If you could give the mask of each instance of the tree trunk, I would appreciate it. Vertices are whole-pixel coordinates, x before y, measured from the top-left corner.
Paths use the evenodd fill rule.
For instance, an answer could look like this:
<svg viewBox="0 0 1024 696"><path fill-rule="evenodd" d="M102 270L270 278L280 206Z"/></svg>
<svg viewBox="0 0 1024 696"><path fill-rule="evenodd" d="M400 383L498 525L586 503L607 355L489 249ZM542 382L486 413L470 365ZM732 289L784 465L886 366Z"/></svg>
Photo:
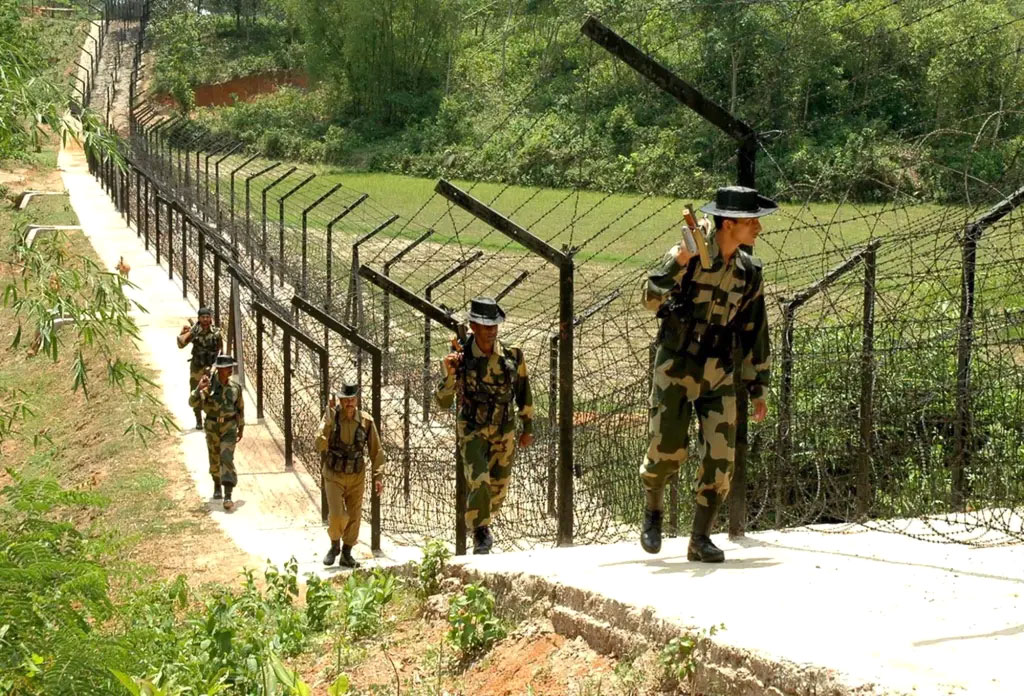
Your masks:
<svg viewBox="0 0 1024 696"><path fill-rule="evenodd" d="M731 114L735 114L736 110L738 72L739 66L739 56L737 51L734 47L731 52L731 68L730 91L730 105L729 110Z"/></svg>

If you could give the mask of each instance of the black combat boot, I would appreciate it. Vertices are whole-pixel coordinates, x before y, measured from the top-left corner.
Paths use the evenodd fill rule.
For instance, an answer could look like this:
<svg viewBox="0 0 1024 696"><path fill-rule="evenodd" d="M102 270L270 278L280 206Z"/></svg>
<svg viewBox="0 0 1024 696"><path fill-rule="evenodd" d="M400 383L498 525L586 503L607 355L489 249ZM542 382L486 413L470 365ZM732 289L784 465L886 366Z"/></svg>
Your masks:
<svg viewBox="0 0 1024 696"><path fill-rule="evenodd" d="M224 510L229 511L233 509L234 505L232 498L232 494L233 486L225 483L223 487L224 491L223 506Z"/></svg>
<svg viewBox="0 0 1024 696"><path fill-rule="evenodd" d="M343 545L341 551L341 559L338 566L350 568L358 568L360 564L352 557L351 552L352 547L348 545Z"/></svg>
<svg viewBox="0 0 1024 696"><path fill-rule="evenodd" d="M485 555L490 553L493 545L493 539L488 526L484 525L475 528L473 533L474 541L474 547L473 551L474 555L478 554Z"/></svg>
<svg viewBox="0 0 1024 696"><path fill-rule="evenodd" d="M716 492L706 492L704 495L708 502L708 506L697 504L695 510L692 532L688 548L687 557L689 561L697 561L709 563L720 563L724 561L724 552L712 543L710 535L720 504L720 500Z"/></svg>
<svg viewBox="0 0 1024 696"><path fill-rule="evenodd" d="M662 542L663 490L653 491L647 489L646 494L647 501L644 520L640 539L642 548L647 552L653 554L660 552Z"/></svg>
<svg viewBox="0 0 1024 696"><path fill-rule="evenodd" d="M332 566L341 553L340 540L332 540L331 545L329 550L323 559L323 564L326 566Z"/></svg>
<svg viewBox="0 0 1024 696"><path fill-rule="evenodd" d="M195 407L194 411L195 419L195 430L202 430L203 428L202 414L201 409Z"/></svg>
<svg viewBox="0 0 1024 696"><path fill-rule="evenodd" d="M219 478L213 477L214 485L213 500L219 500L223 498L222 488L221 483Z"/></svg>

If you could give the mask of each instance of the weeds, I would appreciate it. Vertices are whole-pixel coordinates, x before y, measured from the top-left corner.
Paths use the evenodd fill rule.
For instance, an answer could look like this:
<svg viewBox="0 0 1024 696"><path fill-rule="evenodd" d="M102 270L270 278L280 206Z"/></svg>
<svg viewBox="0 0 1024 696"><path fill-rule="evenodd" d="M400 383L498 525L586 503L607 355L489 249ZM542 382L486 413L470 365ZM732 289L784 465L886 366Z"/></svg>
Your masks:
<svg viewBox="0 0 1024 696"><path fill-rule="evenodd" d="M443 541L436 539L431 539L426 542L423 551L423 559L419 566L417 571L420 593L423 597L428 597L438 592L440 586L441 574L451 554L447 546Z"/></svg>
<svg viewBox="0 0 1024 696"><path fill-rule="evenodd" d="M345 627L349 634L356 638L376 634L382 626L382 612L384 607L393 600L395 585L395 578L393 574L376 568L372 574L358 573L351 574L344 586L342 594L345 606L344 615Z"/></svg>
<svg viewBox="0 0 1024 696"><path fill-rule="evenodd" d="M681 683L691 681L694 677L698 663L698 650L705 646L708 640L720 630L725 628L724 623L700 631L671 639L661 650L659 656L659 663L663 669L664 677L671 682Z"/></svg>
<svg viewBox="0 0 1024 696"><path fill-rule="evenodd" d="M506 636L506 630L494 613L494 598L491 592L481 585L471 584L465 587L463 593L452 598L450 605L448 619L450 627L447 636L449 641L465 656L476 654L488 649L496 642Z"/></svg>

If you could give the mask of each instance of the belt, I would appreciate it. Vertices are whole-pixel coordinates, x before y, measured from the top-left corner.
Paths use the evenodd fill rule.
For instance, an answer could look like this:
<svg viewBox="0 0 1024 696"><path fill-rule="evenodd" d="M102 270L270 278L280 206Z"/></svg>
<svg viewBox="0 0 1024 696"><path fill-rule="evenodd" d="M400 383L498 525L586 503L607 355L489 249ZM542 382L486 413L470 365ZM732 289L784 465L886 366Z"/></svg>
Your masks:
<svg viewBox="0 0 1024 696"><path fill-rule="evenodd" d="M211 419L208 418L207 420L212 420L218 423L223 423L229 421L233 421L238 418L235 416L227 416L223 417L219 417Z"/></svg>

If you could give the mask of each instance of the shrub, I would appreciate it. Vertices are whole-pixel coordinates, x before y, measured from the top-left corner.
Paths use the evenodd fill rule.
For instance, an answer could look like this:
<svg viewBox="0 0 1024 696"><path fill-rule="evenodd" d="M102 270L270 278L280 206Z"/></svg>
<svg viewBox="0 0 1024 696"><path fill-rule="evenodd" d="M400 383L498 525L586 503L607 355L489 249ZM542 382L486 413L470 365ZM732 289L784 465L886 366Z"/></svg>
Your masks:
<svg viewBox="0 0 1024 696"><path fill-rule="evenodd" d="M436 539L429 539L424 547L423 552L423 559L418 568L417 575L419 583L420 593L425 597L435 594L438 590L440 585L441 573L451 555L450 551L443 541Z"/></svg>
<svg viewBox="0 0 1024 696"><path fill-rule="evenodd" d="M481 585L471 584L466 586L463 593L452 598L450 605L448 620L450 627L446 638L464 655L470 655L485 651L506 635L505 628L494 613L494 598L491 592Z"/></svg>

